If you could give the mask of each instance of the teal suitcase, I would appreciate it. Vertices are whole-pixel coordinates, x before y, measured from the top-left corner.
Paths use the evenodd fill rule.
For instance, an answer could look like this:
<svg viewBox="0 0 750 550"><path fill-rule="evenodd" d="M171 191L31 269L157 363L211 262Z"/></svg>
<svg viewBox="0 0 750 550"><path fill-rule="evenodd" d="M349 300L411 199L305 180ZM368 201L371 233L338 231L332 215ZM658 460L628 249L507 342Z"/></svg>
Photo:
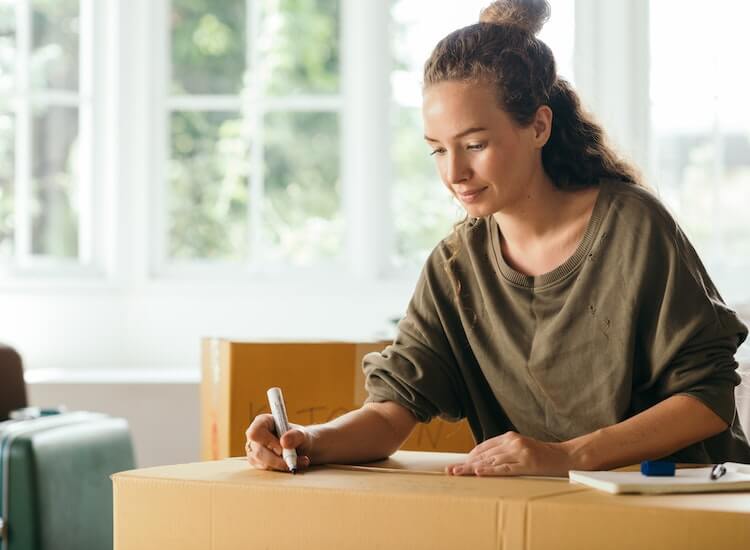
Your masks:
<svg viewBox="0 0 750 550"><path fill-rule="evenodd" d="M110 550L112 546L112 491L109 477L112 473L135 468L130 432L126 420L96 413L72 412L29 419L11 420L0 423L0 493L3 497L0 502L2 543L1 550Z"/></svg>

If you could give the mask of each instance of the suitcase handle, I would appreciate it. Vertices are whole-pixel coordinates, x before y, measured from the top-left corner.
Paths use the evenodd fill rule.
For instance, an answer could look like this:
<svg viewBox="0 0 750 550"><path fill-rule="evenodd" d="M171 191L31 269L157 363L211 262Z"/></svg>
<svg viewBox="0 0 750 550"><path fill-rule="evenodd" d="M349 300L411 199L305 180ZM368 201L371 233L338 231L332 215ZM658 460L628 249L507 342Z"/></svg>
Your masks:
<svg viewBox="0 0 750 550"><path fill-rule="evenodd" d="M66 406L60 406L58 407L47 408L33 407L27 407L14 410L9 413L9 418L12 420L24 420L33 419L45 416L50 416L60 414L66 412Z"/></svg>

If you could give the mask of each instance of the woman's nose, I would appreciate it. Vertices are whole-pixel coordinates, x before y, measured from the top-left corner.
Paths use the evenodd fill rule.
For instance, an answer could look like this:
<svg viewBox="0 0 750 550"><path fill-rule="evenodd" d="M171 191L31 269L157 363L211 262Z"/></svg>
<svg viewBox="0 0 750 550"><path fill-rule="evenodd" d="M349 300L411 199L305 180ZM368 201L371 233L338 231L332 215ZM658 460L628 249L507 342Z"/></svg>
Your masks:
<svg viewBox="0 0 750 550"><path fill-rule="evenodd" d="M451 184L459 183L468 179L470 175L471 169L462 154L451 154L447 160L446 173L446 181Z"/></svg>

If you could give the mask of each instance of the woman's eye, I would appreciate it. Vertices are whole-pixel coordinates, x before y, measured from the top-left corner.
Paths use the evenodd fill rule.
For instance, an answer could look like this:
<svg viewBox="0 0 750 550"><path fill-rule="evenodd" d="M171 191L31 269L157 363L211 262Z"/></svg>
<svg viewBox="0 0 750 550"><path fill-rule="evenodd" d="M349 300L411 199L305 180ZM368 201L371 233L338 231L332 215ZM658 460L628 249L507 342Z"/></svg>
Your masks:
<svg viewBox="0 0 750 550"><path fill-rule="evenodd" d="M481 143L477 144L471 144L467 146L467 149L473 151L480 151L484 149L485 148L485 144Z"/></svg>
<svg viewBox="0 0 750 550"><path fill-rule="evenodd" d="M440 155L444 153L446 149L442 148L437 148L433 150L432 151L430 154L431 156L436 155Z"/></svg>

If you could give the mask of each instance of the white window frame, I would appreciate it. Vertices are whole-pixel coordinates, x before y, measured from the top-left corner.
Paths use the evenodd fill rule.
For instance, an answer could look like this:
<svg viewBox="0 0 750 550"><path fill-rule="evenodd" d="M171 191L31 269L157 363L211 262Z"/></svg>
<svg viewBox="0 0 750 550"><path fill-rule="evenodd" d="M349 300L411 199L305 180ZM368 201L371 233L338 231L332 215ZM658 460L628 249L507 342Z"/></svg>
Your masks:
<svg viewBox="0 0 750 550"><path fill-rule="evenodd" d="M351 9L360 3L349 0L341 0L341 39L340 92L316 95L300 94L277 98L265 97L250 90L242 95L196 95L170 96L168 91L171 83L170 41L168 21L169 0L161 0L152 26L157 34L163 28L164 39L157 44L153 73L153 98L156 126L155 135L163 137L155 143L152 169L154 182L158 182L152 215L156 236L151 247L151 276L161 279L194 279L201 280L250 278L264 280L294 279L302 275L325 279L348 268L348 252L355 248L347 236L340 259L310 268L289 268L283 265L269 265L264 260L266 245L262 239L262 213L264 181L263 160L264 142L263 121L266 114L276 112L330 112L339 115L341 134L341 144L345 143L348 98L345 89L347 62L344 58L345 40L355 40L360 38L344 30L353 14L368 10ZM250 251L247 261L243 263L201 260L178 261L168 259L168 224L166 167L170 156L169 133L169 116L174 110L233 111L248 113L254 130L249 156L250 170L247 244ZM348 162L342 161L340 172L342 183L341 207L348 227L352 227L351 220L350 179L344 173ZM260 14L252 0L246 0L246 9L248 34L257 34L260 23ZM249 40L246 51L247 67L253 81L260 69L259 53L254 47L253 40ZM346 158L349 153L342 144L341 157Z"/></svg>
<svg viewBox="0 0 750 550"><path fill-rule="evenodd" d="M167 97L170 85L169 66L168 0L132 0L126 8L114 0L82 0L91 10L97 47L90 63L101 76L90 82L95 122L91 174L106 185L93 187L91 197L95 213L90 222L96 236L91 246L96 269L86 272L100 283L167 283L178 281L278 282L282 284L305 275L335 288L342 278L355 278L362 281L413 284L417 272L414 268L398 270L391 263L395 232L391 212L390 118L393 108L390 90L391 58L383 52L389 50L390 2L363 2L356 0L341 0L340 73L340 93L321 97L300 97L266 100L255 111L257 117L274 110L326 110L340 113L342 207L347 230L343 254L344 264L321 268L285 270L249 264L242 267L218 262L166 262L166 164L169 152L168 113L173 109L244 110L252 98L235 96ZM251 189L254 197L251 208L260 208L258 197L262 192L262 132L255 136ZM594 65L593 74L599 71L594 54L576 55L576 68ZM613 22L621 23L617 11L588 6ZM253 222L251 247L258 249L257 212L248 213ZM252 29L254 10L248 10L248 22ZM595 0L578 0L581 5L596 4ZM595 52L597 48L582 48L583 52ZM251 61L254 53L250 47L247 55ZM577 8L577 17L586 10ZM648 0L635 0L646 5ZM364 65L368 71L357 70ZM628 0L613 0L625 4Z"/></svg>
<svg viewBox="0 0 750 550"><path fill-rule="evenodd" d="M650 103L649 0L575 0L575 59L574 64L576 89L582 97L585 107L594 113L617 148L636 163L645 174L649 174L651 163L650 136Z"/></svg>
<svg viewBox="0 0 750 550"><path fill-rule="evenodd" d="M29 75L31 45L31 24L32 0L18 0L15 4L16 42L15 86L9 98L15 121L14 228L14 253L12 259L0 267L0 282L35 281L45 284L56 281L85 280L98 280L107 269L106 236L101 229L107 214L100 206L106 199L112 181L108 176L109 140L103 139L108 119L107 99L109 94L107 79L94 77L106 71L105 48L99 47L105 39L108 27L102 3L91 0L80 0L79 86L77 91L61 90L32 90ZM32 254L31 248L32 142L32 115L34 107L72 107L78 109L78 168L77 190L79 211L78 226L78 258L62 258Z"/></svg>
<svg viewBox="0 0 750 550"><path fill-rule="evenodd" d="M185 97L164 99L169 83L169 45L157 44L156 51L165 52L155 64L151 82L158 82L152 100L158 107L152 119L164 124L155 134L165 136L155 147L154 181L159 182L159 196L152 214L158 238L154 240L151 254L152 276L159 279L234 280L249 278L284 282L305 276L328 282L342 274L369 281L394 280L412 285L418 271L416 267L396 268L392 262L396 245L391 203L392 191L391 126L388 122L396 106L391 99L390 80L393 59L383 51L390 51L391 1L365 2L355 0L340 0L341 25L340 48L340 96L293 98L269 101L261 99L255 110L247 97L242 101L232 96ZM168 157L167 122L161 112L168 112L175 107L223 110L241 108L256 115L256 122L269 110L297 109L338 111L340 115L342 206L346 229L343 265L333 262L311 268L288 268L251 261L241 267L223 262L194 260L183 262L168 261L166 251L167 227L165 162ZM261 233L262 160L263 134L261 124L255 124L251 175L251 204L249 236L251 250L262 250ZM167 28L167 2L155 21L155 29ZM248 9L249 29L259 23ZM249 47L248 58L253 66L253 49ZM357 70L364 65L368 70Z"/></svg>

